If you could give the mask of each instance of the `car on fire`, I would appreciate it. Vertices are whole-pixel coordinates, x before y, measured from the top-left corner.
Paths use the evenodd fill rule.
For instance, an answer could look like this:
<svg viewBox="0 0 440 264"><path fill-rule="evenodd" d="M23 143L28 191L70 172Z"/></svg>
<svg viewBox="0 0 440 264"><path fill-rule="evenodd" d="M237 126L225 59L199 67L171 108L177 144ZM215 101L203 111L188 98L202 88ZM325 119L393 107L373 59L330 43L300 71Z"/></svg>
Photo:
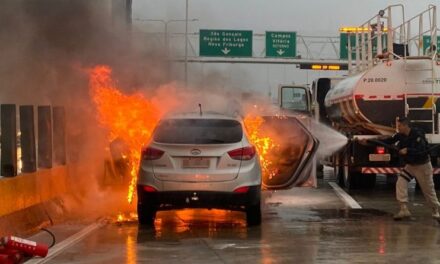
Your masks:
<svg viewBox="0 0 440 264"><path fill-rule="evenodd" d="M190 208L212 208L245 211L248 225L259 225L261 221L261 191L262 179L260 162L255 147L250 142L242 119L217 113L204 113L200 112L171 115L164 118L159 122L153 134L151 143L142 150L137 186L139 223L143 225L153 225L157 211Z"/></svg>

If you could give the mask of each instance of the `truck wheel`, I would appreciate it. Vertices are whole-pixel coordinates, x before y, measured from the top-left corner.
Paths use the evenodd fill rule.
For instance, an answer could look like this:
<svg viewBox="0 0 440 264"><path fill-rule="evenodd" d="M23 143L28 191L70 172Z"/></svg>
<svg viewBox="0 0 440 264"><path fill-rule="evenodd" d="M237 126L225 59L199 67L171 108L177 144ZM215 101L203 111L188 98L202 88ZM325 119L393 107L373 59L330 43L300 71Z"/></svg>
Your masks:
<svg viewBox="0 0 440 264"><path fill-rule="evenodd" d="M362 178L362 174L358 172L351 170L350 170L349 166L344 165L343 170L343 176L344 186L348 192L349 191L355 189L359 189L362 185L362 181L361 183Z"/></svg>
<svg viewBox="0 0 440 264"><path fill-rule="evenodd" d="M246 221L248 226L253 226L260 225L262 216L261 215L261 207L260 203L258 203L256 204L247 206L246 209Z"/></svg>
<svg viewBox="0 0 440 264"><path fill-rule="evenodd" d="M340 187L344 187L343 167L341 164L341 161L339 160L339 162L334 162L333 165L333 170L335 179L337 183ZM339 157L340 156L336 156L335 159L339 159Z"/></svg>
<svg viewBox="0 0 440 264"><path fill-rule="evenodd" d="M398 178L398 174L390 174L392 175L387 175L386 178L386 182L387 186L392 186L390 187L395 188L395 184L396 184Z"/></svg>
<svg viewBox="0 0 440 264"><path fill-rule="evenodd" d="M340 187L344 187L344 182L343 171L343 167L338 165L334 167L334 173L335 179L337 183Z"/></svg>
<svg viewBox="0 0 440 264"><path fill-rule="evenodd" d="M356 176L353 172L350 172L348 166L344 166L343 169L343 184L345 188L349 191L356 188L355 180Z"/></svg>
<svg viewBox="0 0 440 264"><path fill-rule="evenodd" d="M343 182L343 187L348 191L359 188L363 185L362 181L362 177L363 175L361 173L354 170L350 167L349 156L346 152L341 159L342 162L340 162L341 166L341 176L343 177L340 177ZM372 181L371 178L370 181ZM375 182L375 177L374 180Z"/></svg>
<svg viewBox="0 0 440 264"><path fill-rule="evenodd" d="M138 221L140 225L147 226L154 226L154 222L156 215L156 209L153 207L149 205L142 204L138 204L137 209L138 217Z"/></svg>
<svg viewBox="0 0 440 264"><path fill-rule="evenodd" d="M342 168L342 175L344 187L349 191L349 190L357 188L357 179L358 177L356 173L350 170L348 156L346 155L344 155L343 163Z"/></svg>
<svg viewBox="0 0 440 264"><path fill-rule="evenodd" d="M440 174L434 174L433 176L434 186L435 184L435 189L440 190Z"/></svg>
<svg viewBox="0 0 440 264"><path fill-rule="evenodd" d="M376 174L360 174L361 186L359 186L359 187L367 189L372 189L375 187L376 179Z"/></svg>
<svg viewBox="0 0 440 264"><path fill-rule="evenodd" d="M324 177L324 166L318 162L318 164L316 166L316 174L318 179L323 179Z"/></svg>

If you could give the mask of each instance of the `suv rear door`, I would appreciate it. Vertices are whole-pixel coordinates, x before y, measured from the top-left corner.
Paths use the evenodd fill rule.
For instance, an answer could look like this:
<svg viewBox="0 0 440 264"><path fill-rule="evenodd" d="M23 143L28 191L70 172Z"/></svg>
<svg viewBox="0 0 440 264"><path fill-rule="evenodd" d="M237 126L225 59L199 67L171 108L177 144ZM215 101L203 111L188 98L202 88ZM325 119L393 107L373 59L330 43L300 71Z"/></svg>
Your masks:
<svg viewBox="0 0 440 264"><path fill-rule="evenodd" d="M277 116L267 116L263 117L265 121L262 127L262 132L279 139L279 148L271 153L269 158L273 162L273 166L276 170L275 174L271 176L264 175L262 181L264 189L285 189L296 186L304 186L312 177L316 176L313 172L314 166L313 159L319 146L319 142L311 133L305 124L310 120L306 117L298 115L299 116L286 116L281 118Z"/></svg>
<svg viewBox="0 0 440 264"><path fill-rule="evenodd" d="M232 159L228 152L242 148L243 136L243 132L241 123L235 120L223 119L201 119L168 119L161 122L156 129L153 142L150 147L161 149L164 153L162 157L152 162L155 177L164 181L203 182L229 181L235 179L238 175L241 163L240 160Z"/></svg>

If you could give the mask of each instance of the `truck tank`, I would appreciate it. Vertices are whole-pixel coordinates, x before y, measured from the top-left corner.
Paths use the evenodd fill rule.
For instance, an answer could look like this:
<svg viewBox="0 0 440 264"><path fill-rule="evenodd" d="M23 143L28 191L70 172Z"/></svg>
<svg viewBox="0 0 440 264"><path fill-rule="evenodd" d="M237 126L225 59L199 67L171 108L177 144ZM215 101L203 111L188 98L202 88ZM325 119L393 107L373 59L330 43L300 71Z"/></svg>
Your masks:
<svg viewBox="0 0 440 264"><path fill-rule="evenodd" d="M440 108L440 100L437 100L440 95L439 83L440 79L436 78L440 70L439 62L432 61L428 56L385 61L368 70L347 78L341 81L329 90L325 98L325 104L327 115L331 122L343 130L345 128L352 133L390 134L394 133L396 117L403 116L407 113L409 118L425 129L426 133L432 133L438 122L436 110Z"/></svg>

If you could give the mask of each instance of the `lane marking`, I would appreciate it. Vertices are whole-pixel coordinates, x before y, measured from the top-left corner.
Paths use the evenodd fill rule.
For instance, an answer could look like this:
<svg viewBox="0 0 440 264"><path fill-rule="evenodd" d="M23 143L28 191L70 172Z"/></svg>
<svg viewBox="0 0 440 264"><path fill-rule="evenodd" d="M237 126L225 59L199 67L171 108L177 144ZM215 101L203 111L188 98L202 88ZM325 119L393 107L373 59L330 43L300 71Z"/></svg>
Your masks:
<svg viewBox="0 0 440 264"><path fill-rule="evenodd" d="M344 204L352 209L361 209L362 207L348 194L334 182L329 182L329 185L333 188L337 195L344 203Z"/></svg>
<svg viewBox="0 0 440 264"><path fill-rule="evenodd" d="M64 250L67 248L72 246L77 243L83 239L88 235L94 231L104 226L106 224L102 222L98 222L90 225L86 227L85 228L64 240L50 249L48 255L44 258L34 258L29 260L24 263L29 264L41 264L46 263L57 256L58 255Z"/></svg>

